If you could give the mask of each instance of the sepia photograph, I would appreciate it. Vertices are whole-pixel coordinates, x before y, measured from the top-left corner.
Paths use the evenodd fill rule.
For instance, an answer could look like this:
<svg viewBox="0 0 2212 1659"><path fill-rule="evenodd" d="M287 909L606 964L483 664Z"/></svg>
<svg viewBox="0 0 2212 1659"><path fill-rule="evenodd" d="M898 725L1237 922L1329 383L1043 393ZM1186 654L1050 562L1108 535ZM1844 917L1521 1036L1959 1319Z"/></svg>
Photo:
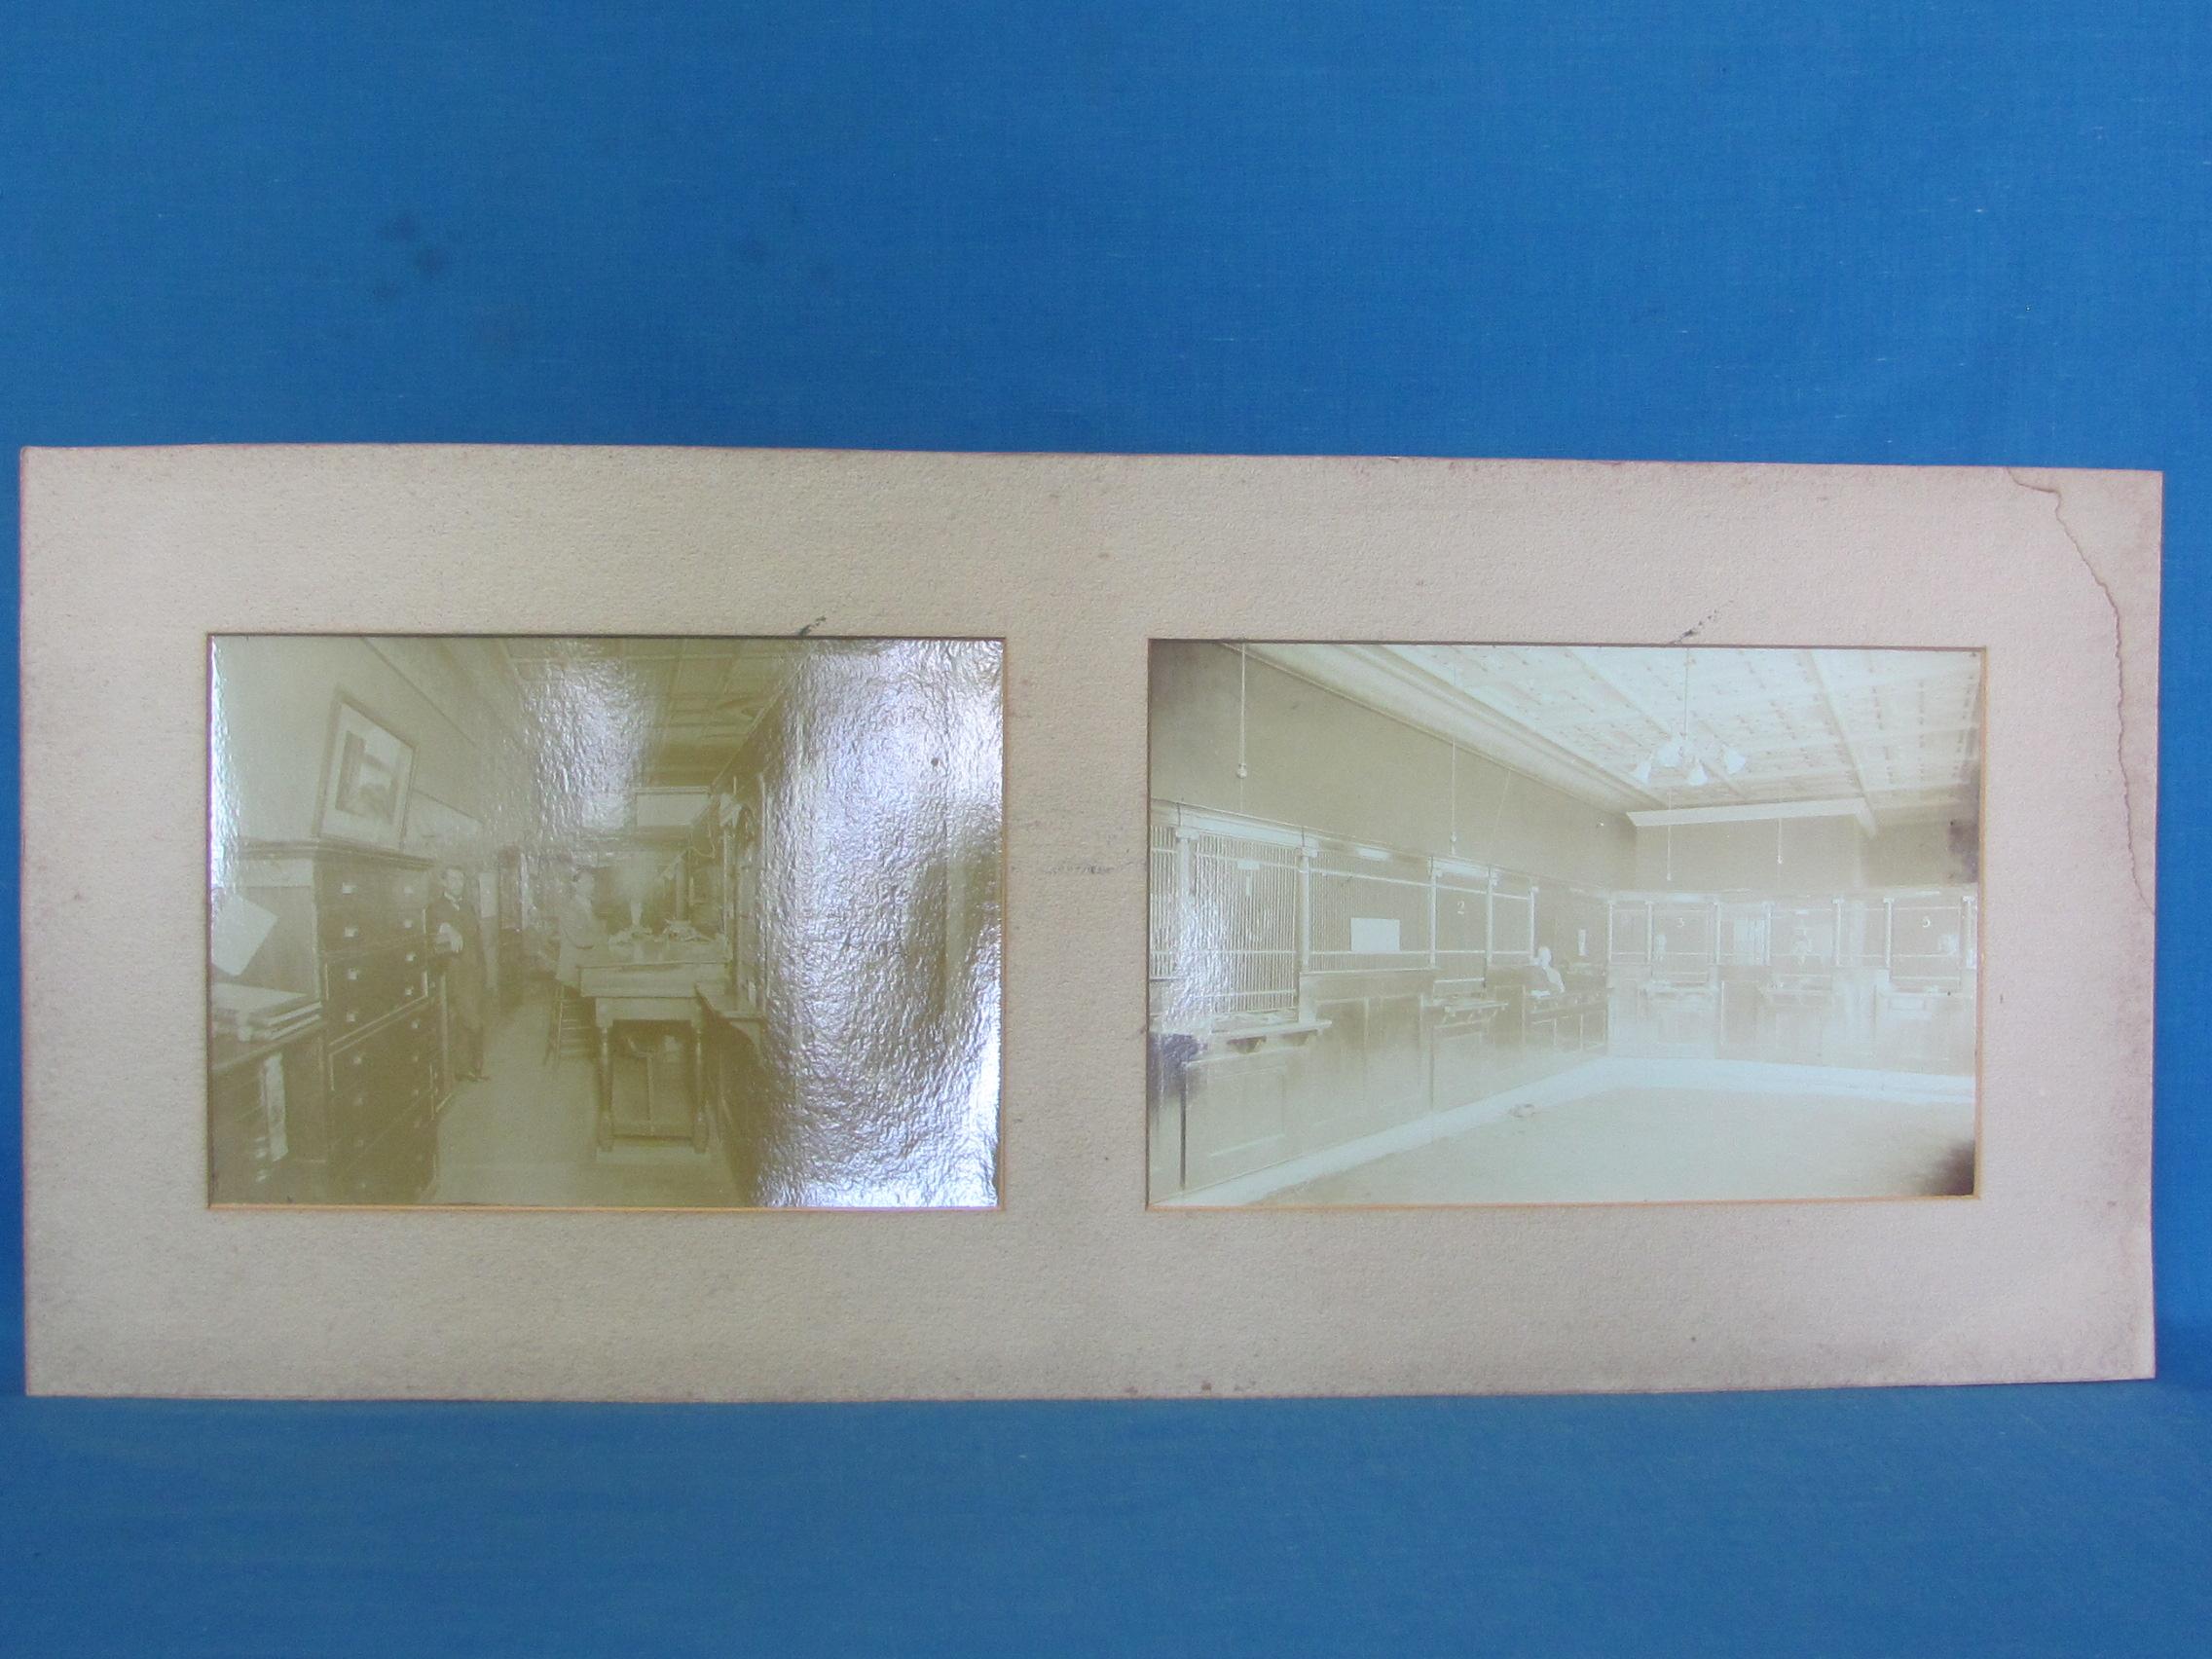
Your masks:
<svg viewBox="0 0 2212 1659"><path fill-rule="evenodd" d="M214 1204L474 1205L589 1208L988 1208L998 1201L1002 713L1000 644L967 640L216 635L209 641L208 1191Z"/></svg>
<svg viewBox="0 0 2212 1659"><path fill-rule="evenodd" d="M1148 1149L1151 1203L1185 1207L1515 1204L1972 1197L1976 1187L1983 656L1979 650L1155 641L1152 646Z"/></svg>

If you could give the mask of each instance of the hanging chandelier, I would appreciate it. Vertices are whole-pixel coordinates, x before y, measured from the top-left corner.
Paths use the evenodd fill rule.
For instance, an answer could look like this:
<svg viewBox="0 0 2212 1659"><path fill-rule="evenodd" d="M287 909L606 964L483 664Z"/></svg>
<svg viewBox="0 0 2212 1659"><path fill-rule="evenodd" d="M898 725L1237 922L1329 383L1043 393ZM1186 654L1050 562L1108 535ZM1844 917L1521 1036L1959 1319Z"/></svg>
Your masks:
<svg viewBox="0 0 2212 1659"><path fill-rule="evenodd" d="M1679 721L1663 742L1639 760L1631 775L1639 785L1648 786L1657 772L1680 772L1680 784L1691 789L1703 788L1713 778L1707 762L1730 778L1743 771L1748 761L1742 754L1709 735L1701 737L1691 732L1690 704L1690 677L1692 652L1683 651L1683 682L1682 707Z"/></svg>

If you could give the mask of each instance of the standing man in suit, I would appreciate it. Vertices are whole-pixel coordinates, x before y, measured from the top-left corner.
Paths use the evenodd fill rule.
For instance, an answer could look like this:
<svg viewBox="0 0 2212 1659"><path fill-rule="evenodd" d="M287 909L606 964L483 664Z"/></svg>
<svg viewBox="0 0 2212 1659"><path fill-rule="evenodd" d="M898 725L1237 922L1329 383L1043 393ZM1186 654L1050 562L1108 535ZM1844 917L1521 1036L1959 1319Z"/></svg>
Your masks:
<svg viewBox="0 0 2212 1659"><path fill-rule="evenodd" d="M486 975L479 918L468 900L466 874L460 866L447 866L440 871L440 891L429 905L428 920L434 954L443 977L450 1041L450 1060L457 1078L482 1081Z"/></svg>

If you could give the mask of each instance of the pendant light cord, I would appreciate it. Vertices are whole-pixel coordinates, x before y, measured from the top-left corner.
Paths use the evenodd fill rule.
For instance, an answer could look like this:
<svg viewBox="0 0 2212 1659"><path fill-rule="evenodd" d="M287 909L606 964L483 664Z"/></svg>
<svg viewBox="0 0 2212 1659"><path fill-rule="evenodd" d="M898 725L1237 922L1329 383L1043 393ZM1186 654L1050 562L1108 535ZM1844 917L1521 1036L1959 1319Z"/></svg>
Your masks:
<svg viewBox="0 0 2212 1659"><path fill-rule="evenodd" d="M1248 652L1246 646L1240 643L1237 647L1239 668L1238 742L1236 775L1238 781L1237 797L1238 810L1241 815L1245 808L1245 791L1244 782L1248 775L1247 753L1247 683Z"/></svg>

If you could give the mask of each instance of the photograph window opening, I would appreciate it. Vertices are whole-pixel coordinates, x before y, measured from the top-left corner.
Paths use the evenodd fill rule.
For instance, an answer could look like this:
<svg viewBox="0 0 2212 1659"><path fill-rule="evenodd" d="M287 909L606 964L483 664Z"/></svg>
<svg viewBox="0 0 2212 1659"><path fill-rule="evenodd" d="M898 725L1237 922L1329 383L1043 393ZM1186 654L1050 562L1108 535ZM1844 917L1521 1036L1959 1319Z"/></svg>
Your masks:
<svg viewBox="0 0 2212 1659"><path fill-rule="evenodd" d="M1000 644L967 640L217 635L210 642L208 1187L214 1204L466 1205L586 1208L920 1208L995 1206L998 1191L1002 733Z"/></svg>
<svg viewBox="0 0 2212 1659"><path fill-rule="evenodd" d="M1371 1205L1969 1197L1976 1186L1983 657L1979 650L1159 642L1152 645L1149 1181L1155 1206Z"/></svg>

